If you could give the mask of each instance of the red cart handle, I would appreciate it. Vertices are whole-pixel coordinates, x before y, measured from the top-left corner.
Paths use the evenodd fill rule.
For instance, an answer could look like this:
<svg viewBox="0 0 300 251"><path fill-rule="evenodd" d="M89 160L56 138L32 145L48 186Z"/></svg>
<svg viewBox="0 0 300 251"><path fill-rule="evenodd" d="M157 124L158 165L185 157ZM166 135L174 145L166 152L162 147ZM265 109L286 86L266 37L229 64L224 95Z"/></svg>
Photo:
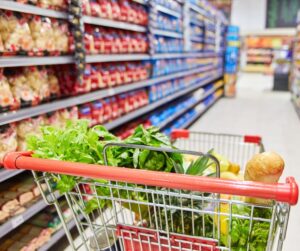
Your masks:
<svg viewBox="0 0 300 251"><path fill-rule="evenodd" d="M211 178L196 176L160 172L108 166L60 161L55 160L41 159L30 157L32 152L11 152L6 155L3 160L4 167L8 169L21 169L71 175L75 176L124 182L139 184L143 185L164 187L172 189L180 189L203 192L227 194L242 196L255 197L265 199L271 199L276 201L289 203L291 205L296 205L298 200L298 186L294 178L290 177L286 179L286 183L269 184L247 181L234 181L215 178Z"/></svg>

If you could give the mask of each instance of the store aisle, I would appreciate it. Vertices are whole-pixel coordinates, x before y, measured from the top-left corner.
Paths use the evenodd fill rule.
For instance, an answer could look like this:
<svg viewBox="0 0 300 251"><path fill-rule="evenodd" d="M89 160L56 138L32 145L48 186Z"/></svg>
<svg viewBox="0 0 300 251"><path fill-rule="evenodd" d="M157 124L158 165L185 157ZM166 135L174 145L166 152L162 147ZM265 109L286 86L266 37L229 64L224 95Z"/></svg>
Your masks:
<svg viewBox="0 0 300 251"><path fill-rule="evenodd" d="M262 135L266 150L273 150L281 154L285 160L286 166L283 176L294 176L300 184L300 158L299 154L300 144L300 122L295 112L290 100L290 94L286 92L271 92L273 80L271 76L266 76L259 74L241 74L239 77L237 98L233 99L222 99L208 112L202 117L192 126L191 130L214 132L220 132L238 134L251 134ZM291 216L288 228L287 239L283 250L293 251L300 250L295 245L295 240L299 239L300 225L300 204L292 210Z"/></svg>

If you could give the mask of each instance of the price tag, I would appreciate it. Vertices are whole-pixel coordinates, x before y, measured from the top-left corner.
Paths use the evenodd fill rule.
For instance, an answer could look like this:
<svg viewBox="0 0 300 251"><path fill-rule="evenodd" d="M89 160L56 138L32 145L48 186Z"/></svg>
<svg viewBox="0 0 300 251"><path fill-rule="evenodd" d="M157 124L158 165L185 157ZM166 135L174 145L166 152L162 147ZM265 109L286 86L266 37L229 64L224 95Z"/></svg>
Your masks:
<svg viewBox="0 0 300 251"><path fill-rule="evenodd" d="M12 224L12 227L15 228L22 224L24 221L24 219L22 215L20 215L15 217L11 220Z"/></svg>
<svg viewBox="0 0 300 251"><path fill-rule="evenodd" d="M111 97L112 96L115 94L115 90L111 88L109 90L108 88L108 93Z"/></svg>

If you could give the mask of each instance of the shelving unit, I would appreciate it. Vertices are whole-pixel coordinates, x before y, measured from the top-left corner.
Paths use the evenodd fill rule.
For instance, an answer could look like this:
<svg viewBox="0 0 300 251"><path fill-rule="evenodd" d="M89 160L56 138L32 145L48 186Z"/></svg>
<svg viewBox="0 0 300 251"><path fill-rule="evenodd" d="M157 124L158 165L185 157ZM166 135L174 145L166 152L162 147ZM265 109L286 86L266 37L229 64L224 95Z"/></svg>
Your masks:
<svg viewBox="0 0 300 251"><path fill-rule="evenodd" d="M166 14L170 15L177 18L181 18L182 17L181 13L171 10L161 5L157 5L156 7L157 11L159 11Z"/></svg>
<svg viewBox="0 0 300 251"><path fill-rule="evenodd" d="M219 58L222 62L223 52L222 48L215 47L210 51L200 50L194 51L187 49L186 44L191 42L196 43L207 44L211 43L217 45L218 41L213 38L210 41L199 36L188 35L192 25L197 25L203 29L208 23L207 29L215 30L218 26L216 20L221 19L220 24L225 22L216 10L213 15L199 6L192 4L188 1L177 1L182 7L180 12L169 9L159 4L151 5L154 1L134 0L133 1L144 6L149 12L149 20L152 12L165 14L171 18L178 18L182 24L182 33L175 30L163 30L154 26L149 22L147 26L95 17L80 14L81 32L82 37L84 37L84 24L90 24L90 27L98 26L122 30L126 34L136 34L147 37L151 48L146 53L108 54L84 55L81 62L89 64L97 63L132 62L148 62L152 63L157 60L194 59L206 59ZM0 127L12 123L17 123L22 120L67 108L88 103L120 94L126 93L144 88L148 91L148 88L153 85L186 77L202 73L210 73L209 77L202 80L197 83L150 104L125 115L117 119L104 124L107 129L111 130L123 125L131 120L147 115L157 109L179 98L186 96L218 79L222 78L223 74L222 69L222 64L215 66L211 64L203 65L200 62L199 65L188 68L188 70L178 71L171 74L155 77L151 73L149 79L111 88L99 90L62 99L58 99L47 103L43 103L32 107L24 108L14 111L5 112L0 114ZM5 56L0 57L0 68L16 67L59 65L74 64L78 66L78 55L76 51L72 55L31 57L23 56ZM63 12L46 9L27 4L18 3L14 1L2 0L0 5L0 9L9 10L24 13L60 19L73 25L72 16L69 11ZM47 206L43 200L39 200L34 203L23 213L10 219L0 226L0 239L8 233L18 227ZM150 50L154 43L151 37L163 37L167 40L172 39L182 40L185 45L181 50L172 50L177 52L172 53L168 52L160 53ZM196 102L170 117L160 125L161 130L174 120L181 116L222 87L218 87L210 90L203 94ZM64 235L64 230L60 229L55 233L48 242L39 249L39 251L46 251L59 241ZM23 170L9 171L0 169L0 182L12 179L23 172ZM190 11L194 11L204 16L204 20L189 19ZM67 225L70 230L75 226L75 221L71 221ZM80 74L84 75L84 69Z"/></svg>
<svg viewBox="0 0 300 251"><path fill-rule="evenodd" d="M199 117L203 116L215 103L220 100L221 97L217 97L216 99L203 110L198 113L195 117L190 120L191 121L185 122L187 123L183 125L182 128L185 129L189 128L198 118L199 120Z"/></svg>
<svg viewBox="0 0 300 251"><path fill-rule="evenodd" d="M269 74L274 72L274 67L272 66L276 63L278 51L286 49L288 51L289 44L291 43L291 37L287 36L274 35L266 36L259 35L255 36L254 35L246 38L247 53L246 55L247 59L247 63L243 69L246 72L256 72Z"/></svg>
<svg viewBox="0 0 300 251"><path fill-rule="evenodd" d="M298 12L297 25L297 32L295 37L293 41L293 57L291 71L290 78L291 98L293 104L296 112L300 119L300 11Z"/></svg>
<svg viewBox="0 0 300 251"><path fill-rule="evenodd" d="M139 32L146 32L147 30L147 28L143 26L117 21L101 18L97 17L85 16L83 18L83 22L89 24L97 25L119 29L134 31Z"/></svg>
<svg viewBox="0 0 300 251"><path fill-rule="evenodd" d="M10 57L1 57L0 60L0 67L18 67L23 66L44 65L54 65L67 64L74 63L74 58L71 56L54 56L34 57L16 56L12 56Z"/></svg>
<svg viewBox="0 0 300 251"><path fill-rule="evenodd" d="M60 100L40 105L33 107L25 108L15 111L0 114L0 125L4 125L10 123L18 121L35 116L55 111L61 109L94 101L99 99L116 95L122 93L135 90L144 87L150 86L154 84L194 74L208 71L214 69L213 67L198 67L198 68L190 70L167 75L126 85L118 87L96 91L78 96Z"/></svg>
<svg viewBox="0 0 300 251"><path fill-rule="evenodd" d="M12 171L8 170L0 170L0 183L11 178L12 178L17 175L25 171L21 170Z"/></svg>
<svg viewBox="0 0 300 251"><path fill-rule="evenodd" d="M170 123L185 113L190 109L197 105L198 104L206 98L212 94L216 91L221 88L223 88L223 84L222 86L215 88L213 88L205 93L204 93L202 97L198 98L198 100L194 103L191 105L187 107L181 111L169 117L169 118L159 125L159 128L163 129L165 127Z"/></svg>
<svg viewBox="0 0 300 251"><path fill-rule="evenodd" d="M61 19L66 19L68 18L68 14L63 12L47 9L42 8L27 4L24 4L17 2L9 0L1 0L1 4L0 8L3 9L8 10L25 13L50 17Z"/></svg>
<svg viewBox="0 0 300 251"><path fill-rule="evenodd" d="M1 238L22 224L36 214L48 206L43 199L40 199L40 200L34 203L33 205L26 209L26 211L21 214L9 219L8 221L1 225L0 226L0 238Z"/></svg>
<svg viewBox="0 0 300 251"><path fill-rule="evenodd" d="M183 35L181 33L170 31L161 30L157 29L152 29L152 33L155 35L163 36L168 37L182 39L183 37Z"/></svg>
<svg viewBox="0 0 300 251"><path fill-rule="evenodd" d="M198 88L202 87L215 80L219 79L222 75L223 74L221 74L216 77L213 77L203 81L197 84L187 88L181 91L179 91L160 100L156 102L150 104L146 106L128 114L120 118L108 123L103 125L109 130L111 130L132 120L146 114L147 113L154 110L154 109L159 107L187 94L198 89Z"/></svg>
<svg viewBox="0 0 300 251"><path fill-rule="evenodd" d="M40 251L46 251L48 250L56 244L57 244L57 242L65 236L65 233L63 228L61 228L51 236L50 240L37 250ZM70 230L72 230L76 225L76 224L75 220L71 219L67 224L67 228ZM83 219L83 218L82 214L80 218L79 216L79 219Z"/></svg>

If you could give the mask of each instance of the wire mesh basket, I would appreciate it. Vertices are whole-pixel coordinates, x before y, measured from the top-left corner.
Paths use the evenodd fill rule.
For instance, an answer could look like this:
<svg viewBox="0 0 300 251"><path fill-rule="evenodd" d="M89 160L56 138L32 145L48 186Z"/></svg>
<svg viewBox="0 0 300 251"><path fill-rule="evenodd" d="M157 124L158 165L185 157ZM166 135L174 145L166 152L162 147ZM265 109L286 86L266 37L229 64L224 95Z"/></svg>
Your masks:
<svg viewBox="0 0 300 251"><path fill-rule="evenodd" d="M61 219L72 250L114 250L136 251L145 250L160 251L186 251L190 250L205 251L230 250L270 250L274 248L281 250L285 238L289 215L290 205L297 204L298 194L298 188L294 178L288 178L285 184L266 184L253 182L235 181L209 177L203 177L171 173L106 166L48 160L32 158L30 153L11 153L5 156L4 163L5 167L11 169L22 169L33 170L34 176L39 186L46 183L49 190L43 196L47 203L55 206ZM216 158L201 153L213 148L230 159L242 165L255 154L263 150L263 146L259 137L191 132L184 130L177 130L172 133L172 137L176 144L181 150L132 145L116 144L122 147L129 147L166 153L179 152L185 154L200 156L209 156L215 164L219 177L219 164ZM55 178L63 178L62 174L73 175L78 177L72 190L61 195L57 193L55 186ZM65 197L72 212L77 228L70 231L62 213L59 200L61 196ZM267 199L268 203L260 205L249 202L251 197ZM105 147L115 147L114 143Z"/></svg>

